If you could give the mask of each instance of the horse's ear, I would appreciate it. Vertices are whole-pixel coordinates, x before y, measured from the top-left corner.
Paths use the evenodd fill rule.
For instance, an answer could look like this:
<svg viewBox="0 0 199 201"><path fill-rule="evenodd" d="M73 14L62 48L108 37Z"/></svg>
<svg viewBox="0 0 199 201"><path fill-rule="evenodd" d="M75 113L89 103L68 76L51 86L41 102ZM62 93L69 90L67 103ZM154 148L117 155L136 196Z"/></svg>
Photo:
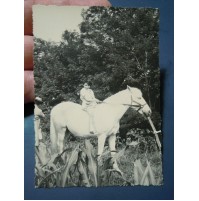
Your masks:
<svg viewBox="0 0 199 201"><path fill-rule="evenodd" d="M127 88L130 92L131 88L131 87L127 85Z"/></svg>

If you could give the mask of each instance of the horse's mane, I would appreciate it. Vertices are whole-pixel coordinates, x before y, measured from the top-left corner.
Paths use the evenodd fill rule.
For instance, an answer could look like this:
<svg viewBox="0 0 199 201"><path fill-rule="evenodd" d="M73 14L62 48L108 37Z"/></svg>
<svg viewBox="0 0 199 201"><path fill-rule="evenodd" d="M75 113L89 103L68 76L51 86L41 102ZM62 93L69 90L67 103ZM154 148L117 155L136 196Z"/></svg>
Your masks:
<svg viewBox="0 0 199 201"><path fill-rule="evenodd" d="M123 90L105 99L104 102L109 103L126 103L128 101L127 98L127 93L128 95L127 91L128 92L127 90L129 89L124 89L126 90Z"/></svg>

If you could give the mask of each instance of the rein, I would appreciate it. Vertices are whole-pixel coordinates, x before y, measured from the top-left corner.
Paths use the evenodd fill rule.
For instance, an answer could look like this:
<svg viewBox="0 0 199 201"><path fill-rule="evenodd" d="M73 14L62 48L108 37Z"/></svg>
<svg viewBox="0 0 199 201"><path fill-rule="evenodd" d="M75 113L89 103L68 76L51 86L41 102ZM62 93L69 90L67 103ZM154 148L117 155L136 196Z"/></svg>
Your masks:
<svg viewBox="0 0 199 201"><path fill-rule="evenodd" d="M130 106L137 107L139 108L135 111L138 111L144 107L147 103L146 103L142 105L136 101L132 99L132 96L131 98L131 104L119 104L118 102L118 106L119 105L129 106L132 107ZM113 103L108 103L103 101L101 103L111 104ZM132 104L133 102L138 104L139 105L134 105Z"/></svg>

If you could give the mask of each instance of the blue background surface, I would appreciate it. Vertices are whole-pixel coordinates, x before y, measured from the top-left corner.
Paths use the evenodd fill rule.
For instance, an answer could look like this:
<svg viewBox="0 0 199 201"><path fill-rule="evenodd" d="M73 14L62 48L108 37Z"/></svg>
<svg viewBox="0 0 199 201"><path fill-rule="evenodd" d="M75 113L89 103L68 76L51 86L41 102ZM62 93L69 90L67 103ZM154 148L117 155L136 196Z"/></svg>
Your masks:
<svg viewBox="0 0 199 201"><path fill-rule="evenodd" d="M133 7L145 7L160 8L160 62L161 76L162 110L164 143L163 154L163 163L164 185L159 187L142 187L138 186L132 187L110 187L88 188L81 188L75 187L67 188L45 189L34 189L34 135L33 114L28 114L27 116L28 111L32 112L33 106L31 105L25 105L24 132L25 136L24 141L24 199L29 200L65 200L74 199L78 200L89 199L87 200L96 199L102 200L106 199L119 200L123 199L130 200L174 200L174 111L174 38L174 21L173 23L174 15L174 9L173 0L111 0L112 6Z"/></svg>

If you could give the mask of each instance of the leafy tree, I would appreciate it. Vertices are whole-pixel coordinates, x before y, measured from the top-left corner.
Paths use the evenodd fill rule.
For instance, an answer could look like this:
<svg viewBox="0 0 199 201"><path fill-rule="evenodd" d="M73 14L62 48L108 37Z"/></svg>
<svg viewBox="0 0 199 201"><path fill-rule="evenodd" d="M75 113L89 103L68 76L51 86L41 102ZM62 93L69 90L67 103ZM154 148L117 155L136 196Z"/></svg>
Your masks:
<svg viewBox="0 0 199 201"><path fill-rule="evenodd" d="M34 60L35 92L36 96L40 96L44 101L42 108L49 115L51 108L62 101L72 101L80 103L79 96L79 92L84 82L89 81L93 83L92 87L95 93L96 97L102 100L115 93L125 88L127 84L136 87L135 80L139 82L145 98L155 112L159 112L160 88L159 74L158 45L159 15L158 9L117 8L91 7L82 12L83 22L79 25L81 33L65 31L62 36L62 40L59 44L52 42L48 42L35 37ZM144 120L134 113L129 112L121 122L124 128L128 130L133 126L141 127L140 122ZM48 132L50 126L43 122L44 129ZM156 125L158 125L159 118L157 118ZM125 123L127 119L130 123ZM148 126L146 123L142 125Z"/></svg>

